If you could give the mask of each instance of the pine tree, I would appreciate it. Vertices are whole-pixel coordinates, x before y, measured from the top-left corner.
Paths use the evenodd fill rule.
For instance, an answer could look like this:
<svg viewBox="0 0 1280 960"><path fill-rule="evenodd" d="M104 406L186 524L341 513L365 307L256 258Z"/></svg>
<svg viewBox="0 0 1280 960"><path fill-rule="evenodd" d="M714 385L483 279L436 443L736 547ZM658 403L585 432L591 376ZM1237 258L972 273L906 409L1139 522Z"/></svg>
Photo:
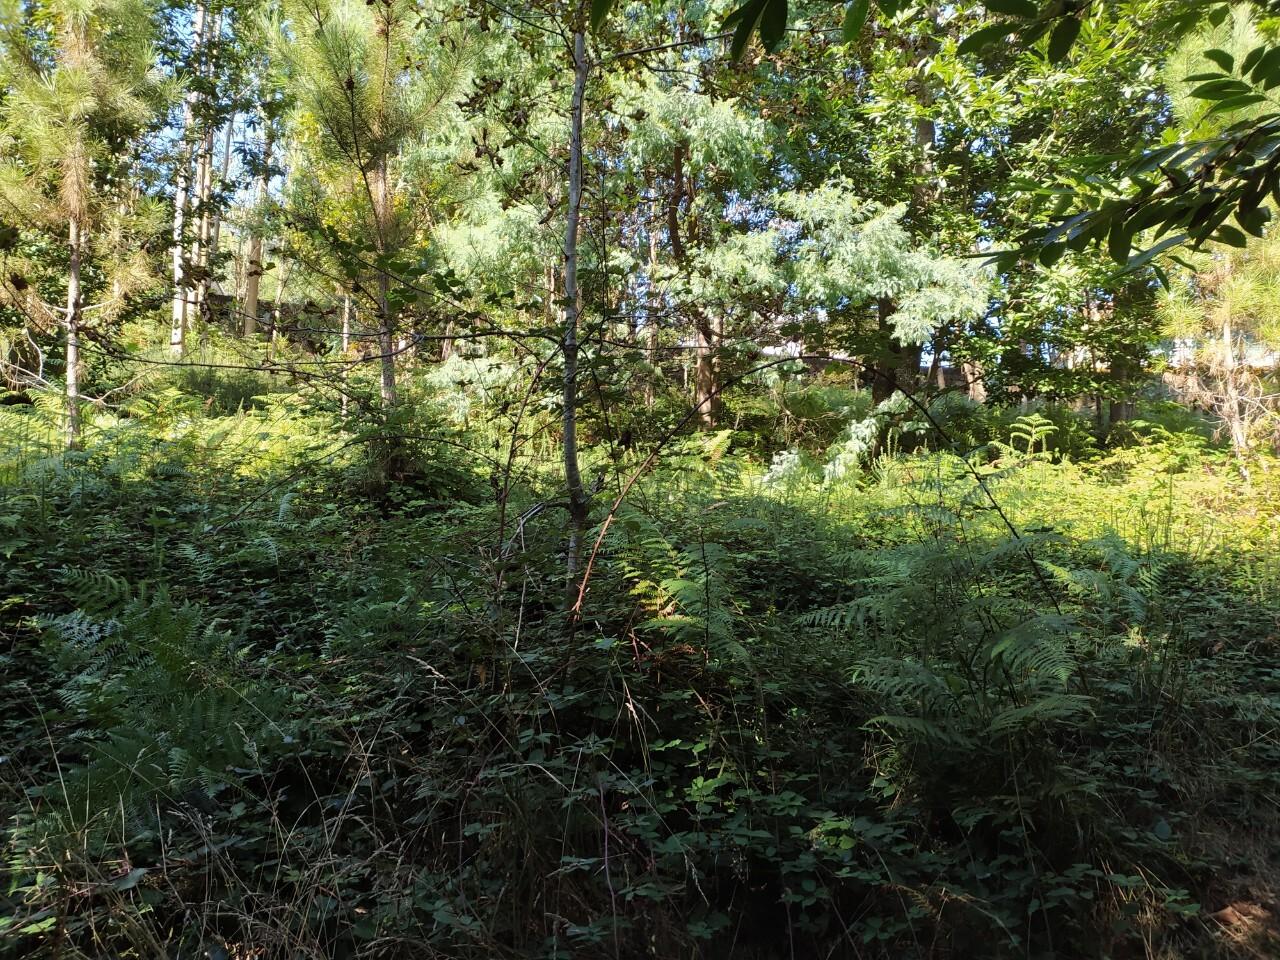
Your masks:
<svg viewBox="0 0 1280 960"><path fill-rule="evenodd" d="M299 3L288 8L293 36L282 39L281 56L287 65L289 92L296 104L294 149L307 159L296 165L311 170L312 197L318 189L331 211L346 210L334 225L317 221L317 210L298 211L309 220L313 237L337 233L358 244L367 242L372 249L372 262L362 261L358 265L372 291L372 309L377 319L381 398L385 408L396 406L397 305L398 263L404 259L425 219L414 201L424 199L419 184L408 179L415 155L448 138L458 112L457 101L470 81L475 45L462 29L442 25L432 35L415 6L403 0L372 4L332 0L316 4ZM352 268L350 249L343 253Z"/></svg>
<svg viewBox="0 0 1280 960"><path fill-rule="evenodd" d="M105 302L93 305L99 318L137 283L138 262L119 248L95 252L95 232L127 207L128 144L153 114L152 99L158 91L151 73L151 15L143 0L47 0L28 9L26 29L5 32L1 49L10 92L4 104L3 127L8 156L0 162L0 204L12 222L63 237L67 257L64 304L58 307L39 298L35 286L25 286L25 307L33 317L59 318L64 335L65 358L66 438L68 446L77 446L81 435L81 352L86 312L86 262L90 257L135 274L127 283L123 275L107 285Z"/></svg>

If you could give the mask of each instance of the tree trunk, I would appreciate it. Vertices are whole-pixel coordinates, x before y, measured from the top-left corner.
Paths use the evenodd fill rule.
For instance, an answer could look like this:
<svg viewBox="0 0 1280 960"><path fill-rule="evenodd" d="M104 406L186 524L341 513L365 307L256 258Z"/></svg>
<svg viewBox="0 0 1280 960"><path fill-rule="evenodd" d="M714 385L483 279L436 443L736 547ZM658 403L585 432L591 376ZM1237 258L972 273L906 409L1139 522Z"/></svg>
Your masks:
<svg viewBox="0 0 1280 960"><path fill-rule="evenodd" d="M81 420L79 382L79 340L81 317L81 235L79 222L74 217L69 220L68 232L69 267L65 326L66 332L66 394L67 416L66 439L68 449L74 449L79 445L81 434Z"/></svg>
<svg viewBox="0 0 1280 960"><path fill-rule="evenodd" d="M564 247L563 291L564 295L564 319L561 345L564 362L562 388L563 457L571 526L566 557L566 571L570 592L574 589L588 513L588 499L582 483L577 447L577 367L579 348L577 337L580 306L577 273L577 248L582 195L582 135L585 89L588 71L584 34L580 26L573 35L574 83L571 104L569 158L568 203Z"/></svg>
<svg viewBox="0 0 1280 960"><path fill-rule="evenodd" d="M216 207L211 214L211 221L206 258L207 269L205 278L206 296L212 284L212 278L208 272L214 268L214 261L219 254L222 212L220 207ZM224 189L229 176L231 155L234 132L235 114L233 113L228 120L223 143L223 151L217 184L219 191Z"/></svg>
<svg viewBox="0 0 1280 960"><path fill-rule="evenodd" d="M213 230L213 164L215 129L211 126L203 133L197 160L197 209L199 216L197 235L192 247L192 259L197 269L194 307L197 315L205 324L209 319L209 307L210 269L215 251L211 250ZM208 42L221 34L223 13L219 12L211 21ZM215 66L207 56L204 64L208 76L212 81Z"/></svg>
<svg viewBox="0 0 1280 960"><path fill-rule="evenodd" d="M175 192L174 207L172 263L173 293L171 315L170 350L173 356L180 357L185 350L185 338L188 314L188 296L184 265L185 248L183 244L188 190L187 157L179 163Z"/></svg>
<svg viewBox="0 0 1280 960"><path fill-rule="evenodd" d="M191 257L196 273L193 304L196 317L203 321L207 321L208 269L210 261L209 248L211 229L212 162L214 131L210 129L203 135L197 159L196 194L196 210L198 214L196 236L193 241Z"/></svg>
<svg viewBox="0 0 1280 960"><path fill-rule="evenodd" d="M703 430L715 427L719 411L716 350L723 335L723 319L709 317L699 308L694 306L694 346L693 397L699 425ZM667 214L668 237L673 257L678 264L684 265L686 253L679 227L679 209L682 198L688 195L692 207L692 188L685 183L684 164L687 147L683 144L677 144L673 158L670 193L668 197Z"/></svg>
<svg viewBox="0 0 1280 960"><path fill-rule="evenodd" d="M1223 373L1223 418L1227 426L1233 449L1237 457L1242 457L1248 452L1249 444L1247 424L1243 408L1243 399L1239 381L1239 364L1236 357L1234 335L1229 314L1224 308L1221 329L1221 337Z"/></svg>
<svg viewBox="0 0 1280 960"><path fill-rule="evenodd" d="M651 223L649 227L649 267L645 290L645 309L647 356L650 371L646 379L644 397L646 407L652 408L656 398L657 383L661 375L658 356L659 338L657 318L655 280L658 258L658 239L656 227Z"/></svg>
<svg viewBox="0 0 1280 960"><path fill-rule="evenodd" d="M440 351L440 360L444 362L449 360L453 354L454 350L454 342L453 337L454 329L454 325L452 321L448 321L445 326Z"/></svg>
<svg viewBox="0 0 1280 960"><path fill-rule="evenodd" d="M377 277L379 324L378 336L381 374L380 387L381 397L384 409L390 409L397 404L397 392L395 374L395 353L393 323L389 302L390 280L388 273L380 263ZM380 255L387 253L387 236L390 224L391 204L388 166L386 156L380 156L371 172L374 214L376 222L377 248Z"/></svg>
<svg viewBox="0 0 1280 960"><path fill-rule="evenodd" d="M170 352L178 358L185 352L185 341L190 313L190 293L186 267L187 263L185 241L186 217L189 200L190 180L193 145L187 141L181 149L176 168L174 206L172 265L173 294L171 316ZM197 75L201 73L200 61L205 43L208 21L205 3L199 2L194 12L192 30L193 42L192 59ZM183 98L183 139L189 141L193 130L195 109L199 96L197 90L191 88Z"/></svg>
<svg viewBox="0 0 1280 960"><path fill-rule="evenodd" d="M247 337L256 333L259 310L260 284L263 271L262 257L263 239L260 226L255 226L250 242L244 301L242 306L243 320L243 334ZM258 179L257 194L258 215L260 216L269 196L270 164L273 146L273 131L269 122L264 118L265 132L261 172Z"/></svg>
<svg viewBox="0 0 1280 960"><path fill-rule="evenodd" d="M925 36L914 62L916 73L914 80L917 101L922 111L915 124L915 142L918 152L913 171L912 212L917 218L921 216L935 194L937 182L934 158L937 131L935 122L929 114L935 100L926 65L938 52L940 45L937 39L941 31L939 7L932 4L925 12L933 30Z"/></svg>
<svg viewBox="0 0 1280 960"><path fill-rule="evenodd" d="M913 82L918 103L925 113L915 121L915 144L919 153L913 167L912 201L910 207L913 229L918 234L922 228L920 221L936 190L936 174L933 154L937 133L935 121L926 115L935 100L924 67L930 57L937 53L938 43L933 37L940 30L937 6L928 8L927 15L934 27L933 35L926 38L915 59L916 75ZM879 302L879 318L881 330L889 336L889 355L885 363L877 363L877 372L872 385L873 400L878 403L892 395L896 389L910 391L918 387L922 344L903 344L891 332L891 319L898 306L892 299L882 298Z"/></svg>
<svg viewBox="0 0 1280 960"><path fill-rule="evenodd" d="M384 272L379 275L378 289L380 322L379 337L380 365L380 394L384 408L389 409L397 404L397 391L395 373L395 348L391 326L389 303L389 279Z"/></svg>
<svg viewBox="0 0 1280 960"><path fill-rule="evenodd" d="M896 388L903 349L902 344L895 338L890 335L882 356L877 357L870 366L870 372L872 377L870 385L873 405L878 405L891 396ZM892 316L897 306L891 298L881 298L877 304L878 322L881 330L886 331L890 329Z"/></svg>
<svg viewBox="0 0 1280 960"><path fill-rule="evenodd" d="M344 361L341 374L341 414L344 419L348 416L349 399L348 392L348 367L345 361L350 350L351 334L351 299L349 294L344 294L343 299L341 330L341 355Z"/></svg>
<svg viewBox="0 0 1280 960"><path fill-rule="evenodd" d="M695 337L694 401L698 411L698 422L704 430L715 427L719 406L716 393L717 381L715 366L716 324L699 309L695 326Z"/></svg>
<svg viewBox="0 0 1280 960"><path fill-rule="evenodd" d="M981 365L976 361L966 361L961 363L961 368L965 381L969 399L979 403L985 403L987 396Z"/></svg>

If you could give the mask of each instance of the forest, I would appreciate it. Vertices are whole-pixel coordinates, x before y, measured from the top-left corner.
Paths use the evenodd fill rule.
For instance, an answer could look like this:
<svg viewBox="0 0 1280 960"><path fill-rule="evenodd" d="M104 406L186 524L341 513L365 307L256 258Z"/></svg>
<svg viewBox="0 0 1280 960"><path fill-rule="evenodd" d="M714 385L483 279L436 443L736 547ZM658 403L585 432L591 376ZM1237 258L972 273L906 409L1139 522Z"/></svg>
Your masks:
<svg viewBox="0 0 1280 960"><path fill-rule="evenodd" d="M99 960L596 960L1220 960L1280 957L1280 231L1280 1L1236 0L0 0L0 957Z"/></svg>

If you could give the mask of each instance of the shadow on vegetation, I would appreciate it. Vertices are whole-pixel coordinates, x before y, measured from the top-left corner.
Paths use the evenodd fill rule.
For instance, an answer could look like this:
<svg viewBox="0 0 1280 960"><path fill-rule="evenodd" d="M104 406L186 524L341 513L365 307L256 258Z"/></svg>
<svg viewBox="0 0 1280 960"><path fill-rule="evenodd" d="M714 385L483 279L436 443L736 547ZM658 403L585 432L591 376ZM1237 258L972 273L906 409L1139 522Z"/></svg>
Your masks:
<svg viewBox="0 0 1280 960"><path fill-rule="evenodd" d="M686 451L639 484L606 538L579 622L564 613L563 516L513 501L501 529L494 504L390 483L381 503L363 496L361 456L317 458L306 444L287 448L264 473L254 447L212 454L208 436L124 445L29 465L3 489L4 609L4 796L9 887L1 894L7 945L29 957L109 943L143 956L676 956L737 957L1270 956L1276 942L1277 607L1239 584L1229 556L1140 547L1100 527L1087 535L1032 527L1014 540L954 468L928 456L884 462L858 481L770 486L743 464ZM484 472L438 448L434 466L486 490ZM1039 482L1073 468L1026 461Z"/></svg>

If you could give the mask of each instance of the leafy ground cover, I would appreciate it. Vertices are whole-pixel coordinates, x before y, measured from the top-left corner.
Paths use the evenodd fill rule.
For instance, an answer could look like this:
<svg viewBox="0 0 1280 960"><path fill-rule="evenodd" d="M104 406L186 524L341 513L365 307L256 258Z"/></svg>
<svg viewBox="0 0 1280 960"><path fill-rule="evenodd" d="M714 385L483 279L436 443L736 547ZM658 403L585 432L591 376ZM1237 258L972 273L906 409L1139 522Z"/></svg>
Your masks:
<svg viewBox="0 0 1280 960"><path fill-rule="evenodd" d="M174 387L101 424L82 452L43 451L40 410L5 410L9 447L0 502L3 668L4 947L16 956L545 957L1091 957L1272 956L1277 945L1276 798L1280 775L1275 464L1265 460L1247 476L1193 434L1138 430L1132 444L1076 461L1045 450L1050 433L1029 416L966 460L920 446L832 479L819 464L779 470L720 434L678 442L634 484L602 538L578 617L568 613L559 512L540 499L537 450L497 504L490 445L457 427L466 412L416 407L427 428L346 433L333 413L279 393L229 415ZM622 452L596 501L594 536L640 454Z"/></svg>

